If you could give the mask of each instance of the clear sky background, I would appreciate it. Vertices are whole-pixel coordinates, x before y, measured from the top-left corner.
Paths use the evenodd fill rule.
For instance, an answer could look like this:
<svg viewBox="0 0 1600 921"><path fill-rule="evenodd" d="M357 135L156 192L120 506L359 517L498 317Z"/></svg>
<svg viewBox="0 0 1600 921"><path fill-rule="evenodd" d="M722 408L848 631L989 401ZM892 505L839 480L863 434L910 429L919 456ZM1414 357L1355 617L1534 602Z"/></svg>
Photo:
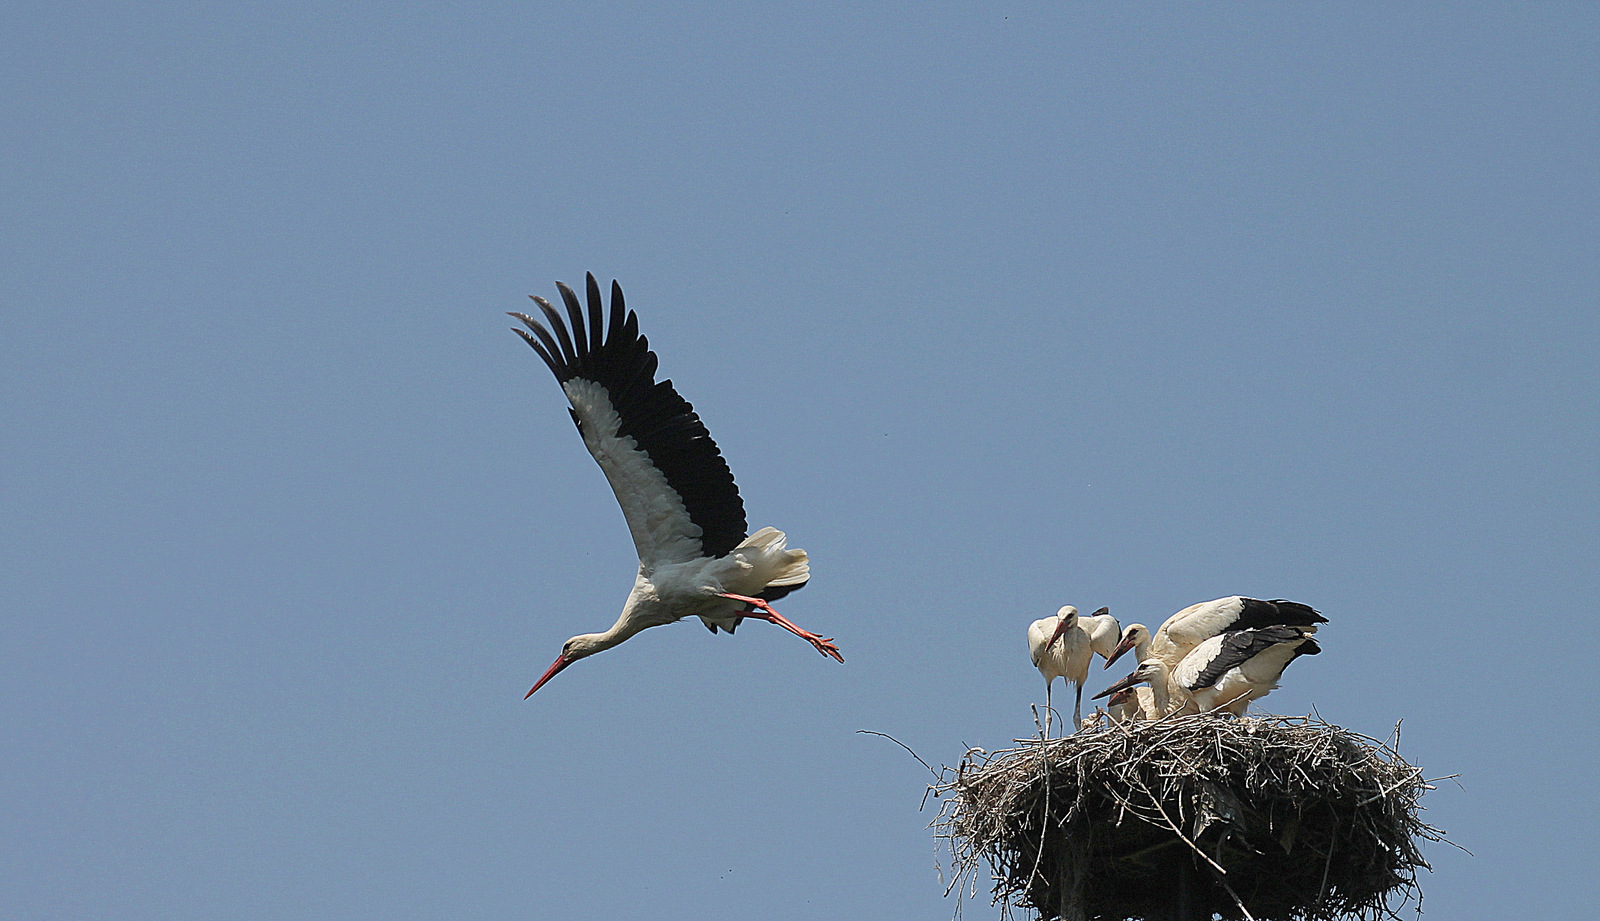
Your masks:
<svg viewBox="0 0 1600 921"><path fill-rule="evenodd" d="M1600 556L1600 13L1587 4L1242 5L808 4L7 4L0 13L0 619L0 914L14 919L943 918L958 906L942 897L920 765L869 729L893 734L936 764L1031 733L1043 683L1026 658L1025 626L1068 602L1152 624L1189 603L1234 593L1302 600L1327 613L1323 656L1297 662L1266 706L1384 737L1404 718L1402 751L1430 775L1461 774L1426 797L1427 817L1477 856L1430 845L1425 914L1450 920L1589 916L1599 864L1592 631ZM738 476L752 527L775 524L813 556L813 582L778 609L840 642L843 667L761 623L715 638L694 622L649 631L521 698L570 635L609 627L633 579L633 548L609 489L572 428L559 387L503 316L587 272L620 280L668 374L702 414Z"/></svg>

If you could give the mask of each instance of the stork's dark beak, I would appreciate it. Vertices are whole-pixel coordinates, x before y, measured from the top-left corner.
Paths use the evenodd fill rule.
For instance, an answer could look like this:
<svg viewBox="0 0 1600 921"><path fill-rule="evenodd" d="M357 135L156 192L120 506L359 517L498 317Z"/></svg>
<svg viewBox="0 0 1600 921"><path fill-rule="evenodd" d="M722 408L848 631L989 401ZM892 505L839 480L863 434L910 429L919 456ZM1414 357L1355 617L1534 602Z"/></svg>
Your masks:
<svg viewBox="0 0 1600 921"><path fill-rule="evenodd" d="M1071 625L1068 619L1060 619L1056 628L1050 640L1046 645L1045 649L1048 650L1054 645Z"/></svg>
<svg viewBox="0 0 1600 921"><path fill-rule="evenodd" d="M535 692L574 660L561 654L524 697L525 701Z"/></svg>
<svg viewBox="0 0 1600 921"><path fill-rule="evenodd" d="M1131 689L1147 679L1137 677L1137 670L1094 696L1090 699L1097 699L1111 695L1123 690Z"/></svg>
<svg viewBox="0 0 1600 921"><path fill-rule="evenodd" d="M1108 669L1119 658L1137 645L1133 636L1125 636L1114 649L1112 655L1104 662L1103 669Z"/></svg>

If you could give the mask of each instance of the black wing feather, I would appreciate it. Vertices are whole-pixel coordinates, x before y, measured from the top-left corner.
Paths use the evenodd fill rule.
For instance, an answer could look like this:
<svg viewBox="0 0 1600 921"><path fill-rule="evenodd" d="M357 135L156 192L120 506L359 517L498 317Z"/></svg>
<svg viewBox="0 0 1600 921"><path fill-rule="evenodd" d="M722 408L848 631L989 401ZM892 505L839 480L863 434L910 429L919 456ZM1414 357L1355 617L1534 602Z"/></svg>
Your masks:
<svg viewBox="0 0 1600 921"><path fill-rule="evenodd" d="M1267 601L1243 597L1240 614L1226 629L1230 631L1257 629L1273 626L1311 626L1327 622L1327 618L1308 605L1282 599Z"/></svg>
<svg viewBox="0 0 1600 921"><path fill-rule="evenodd" d="M558 311L545 299L536 297L535 301L548 321L560 345L560 351L564 360L569 366L575 364L578 359L572 340ZM563 288L564 294L570 294Z"/></svg>
<svg viewBox="0 0 1600 921"><path fill-rule="evenodd" d="M1309 640L1302 631L1293 626L1276 625L1257 629L1242 630L1224 635L1217 655L1197 677L1190 689L1195 690L1212 686L1226 672L1273 646L1298 640ZM1302 654L1314 654L1320 651L1311 640L1314 651L1308 651Z"/></svg>
<svg viewBox="0 0 1600 921"><path fill-rule="evenodd" d="M731 551L748 535L743 503L728 465L691 404L677 393L670 380L654 381L658 362L645 337L639 335L637 316L625 308L620 286L613 281L609 328L601 329L602 309L598 284L591 273L587 277L589 335L582 328L584 316L574 292L564 284L558 283L576 338L570 334L560 313L542 298L534 297L551 330L527 315L513 314L532 330L537 339L518 330L563 384L578 377L603 386L620 418L619 435L632 437L681 498L692 522L702 529L701 544L706 555L720 557Z"/></svg>
<svg viewBox="0 0 1600 921"><path fill-rule="evenodd" d="M559 365L548 350L527 331L513 327L513 331L517 333L536 351L553 373L559 374ZM520 320L530 326L536 326L536 321L524 314L514 312L507 314Z"/></svg>
<svg viewBox="0 0 1600 921"><path fill-rule="evenodd" d="M619 336L619 332L624 326L626 313L624 296L619 285L614 279L611 294L610 323L611 339L606 342L607 346L611 346L611 340L615 340Z"/></svg>
<svg viewBox="0 0 1600 921"><path fill-rule="evenodd" d="M589 351L588 347L582 308L575 294L571 289L564 286L559 286L568 314L571 325L571 334L574 340L576 354L584 354Z"/></svg>
<svg viewBox="0 0 1600 921"><path fill-rule="evenodd" d="M780 600L791 593L805 587L806 581L791 585L774 585L766 587L757 596L769 602Z"/></svg>
<svg viewBox="0 0 1600 921"><path fill-rule="evenodd" d="M590 330L589 340L598 348L603 345L604 313L604 305L601 299L597 286L590 285L588 289L588 306Z"/></svg>
<svg viewBox="0 0 1600 921"><path fill-rule="evenodd" d="M515 330L545 357L553 372L559 375L561 372L557 369L566 365L567 361L562 351L544 326L527 314L511 313L510 315L519 319L538 337L538 344L521 330ZM542 298L534 297L535 304L547 309L549 305L541 303ZM544 346L539 350L539 344Z"/></svg>

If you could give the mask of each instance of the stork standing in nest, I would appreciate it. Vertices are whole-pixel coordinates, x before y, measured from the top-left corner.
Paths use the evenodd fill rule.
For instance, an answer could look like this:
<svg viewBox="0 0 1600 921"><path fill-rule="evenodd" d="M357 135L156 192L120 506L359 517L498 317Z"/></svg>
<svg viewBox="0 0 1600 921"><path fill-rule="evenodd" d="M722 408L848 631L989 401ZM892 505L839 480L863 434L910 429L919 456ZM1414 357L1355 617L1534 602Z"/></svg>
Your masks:
<svg viewBox="0 0 1600 921"><path fill-rule="evenodd" d="M1167 619L1153 635L1141 624L1131 624L1122 632L1122 638L1105 664L1106 669L1130 649L1139 649L1140 662L1153 655L1172 669L1203 642L1229 632L1279 625L1303 627L1308 634L1315 633L1316 625L1328 621L1319 612L1307 605L1282 599L1267 601L1241 596L1229 596L1185 607Z"/></svg>
<svg viewBox="0 0 1600 921"><path fill-rule="evenodd" d="M1109 655L1115 647L1120 634L1117 622L1104 607L1087 617L1081 616L1073 605L1060 607L1056 615L1033 621L1028 630L1028 641L1031 660L1047 681L1047 701L1046 730L1048 734L1052 711L1050 701L1053 682L1058 676L1077 686L1073 726L1082 726L1081 703L1083 686L1087 679L1093 654Z"/></svg>
<svg viewBox="0 0 1600 921"><path fill-rule="evenodd" d="M1226 711L1242 717L1251 703L1276 689L1284 670L1297 656L1318 654L1321 648L1304 627L1278 625L1227 633L1202 642L1172 670L1158 657L1146 658L1133 673L1094 697L1111 696L1142 683L1149 683L1157 714Z"/></svg>
<svg viewBox="0 0 1600 921"><path fill-rule="evenodd" d="M655 381L658 362L616 282L612 282L609 319L595 277L587 275L587 318L575 292L558 282L571 328L548 300L533 297L549 327L529 315L512 313L527 329L516 329L555 375L571 405L570 413L586 446L606 475L626 519L640 560L634 585L615 624L603 632L573 636L525 699L573 662L617 645L645 629L696 615L709 630L732 633L743 619L767 620L806 640L822 655L844 662L834 641L800 628L771 608L771 602L803 587L810 577L806 551L786 548L786 534L768 526L748 535L744 506L729 467L690 403L677 393L670 380Z"/></svg>

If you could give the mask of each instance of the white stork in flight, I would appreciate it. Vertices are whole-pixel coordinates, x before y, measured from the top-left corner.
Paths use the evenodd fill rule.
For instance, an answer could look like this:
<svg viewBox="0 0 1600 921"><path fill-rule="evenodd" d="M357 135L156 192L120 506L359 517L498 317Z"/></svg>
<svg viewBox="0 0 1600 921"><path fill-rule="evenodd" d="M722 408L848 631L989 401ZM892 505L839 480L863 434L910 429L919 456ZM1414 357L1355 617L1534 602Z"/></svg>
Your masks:
<svg viewBox="0 0 1600 921"><path fill-rule="evenodd" d="M1094 697L1110 696L1144 682L1149 682L1158 712L1203 713L1224 710L1241 717L1252 700L1259 699L1277 687L1283 671L1298 656L1319 654L1320 648L1306 627L1276 625L1228 632L1203 641L1172 670L1158 657L1146 658L1133 673ZM1169 690L1178 700L1169 701Z"/></svg>
<svg viewBox="0 0 1600 921"><path fill-rule="evenodd" d="M615 646L643 630L696 615L714 634L719 628L731 634L743 618L766 620L802 637L824 655L844 662L834 640L803 630L771 608L771 602L803 587L810 577L806 551L786 549L786 534L768 526L747 537L744 506L730 469L691 404L676 392L670 380L656 381L657 358L639 332L636 314L626 309L620 285L612 283L608 321L596 277L587 275L587 319L574 291L558 282L571 328L546 299L533 297L549 326L525 314L512 313L528 330L514 328L552 370L571 404L570 412L586 446L608 478L628 524L639 558L638 575L616 623L606 631L573 636L525 699L574 661Z"/></svg>

